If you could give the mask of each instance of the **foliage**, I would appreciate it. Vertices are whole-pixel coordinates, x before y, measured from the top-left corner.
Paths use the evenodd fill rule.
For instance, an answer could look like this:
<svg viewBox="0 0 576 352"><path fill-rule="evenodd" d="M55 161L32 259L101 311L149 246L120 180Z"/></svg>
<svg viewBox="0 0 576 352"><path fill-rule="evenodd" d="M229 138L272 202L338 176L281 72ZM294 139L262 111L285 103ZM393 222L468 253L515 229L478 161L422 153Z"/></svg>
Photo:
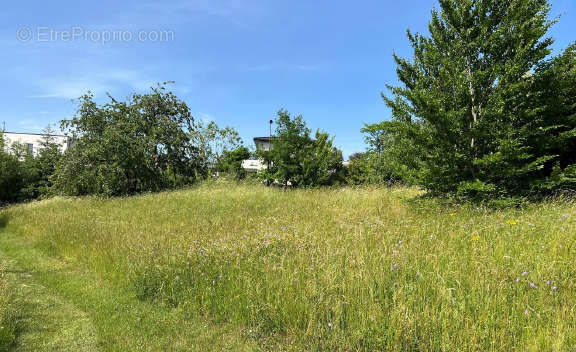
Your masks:
<svg viewBox="0 0 576 352"><path fill-rule="evenodd" d="M251 154L247 147L242 146L237 148L230 151L224 151L219 158L215 169L219 172L234 176L234 178L239 179L245 178L247 174L245 169L242 166L242 162L250 158Z"/></svg>
<svg viewBox="0 0 576 352"><path fill-rule="evenodd" d="M346 169L346 179L347 183L352 185L373 184L381 184L392 185L400 182L403 180L390 168L392 164L388 160L384 159L386 155L370 151L363 153L359 153L354 157L350 157L349 163Z"/></svg>
<svg viewBox="0 0 576 352"><path fill-rule="evenodd" d="M62 158L62 152L61 147L57 142L55 136L55 130L49 125L43 131L37 155L32 155L28 152L21 160L21 164L23 171L23 176L24 186L21 192L21 199L26 200L44 198L52 194L52 183L51 179L55 172L56 166Z"/></svg>
<svg viewBox="0 0 576 352"><path fill-rule="evenodd" d="M3 134L0 130L0 206L4 203L13 202L19 200L21 190L23 186L22 168L18 159L15 155L9 153L5 148L5 143Z"/></svg>
<svg viewBox="0 0 576 352"><path fill-rule="evenodd" d="M517 118L507 133L507 139L501 142L498 149L494 154L477 160L478 165L483 166L488 165L497 168L497 174L491 169L483 175L483 179L487 179L486 183L501 184L507 189L517 193L527 190L534 194L548 194L553 191L576 190L576 46L574 43L560 55L538 65L534 73L529 75L506 96L504 107L508 114Z"/></svg>
<svg viewBox="0 0 576 352"><path fill-rule="evenodd" d="M347 182L354 185L367 184L384 184L391 185L407 181L410 174L406 172L406 168L402 166L402 162L406 162L406 155L394 155L393 140L394 136L381 127L381 124L366 124L361 131L365 134L365 141L368 147L366 153L359 153L350 156L350 162L347 168ZM396 159L401 159L401 162Z"/></svg>
<svg viewBox="0 0 576 352"><path fill-rule="evenodd" d="M90 93L81 98L77 115L70 120L62 120L62 128L71 132L74 147L69 149L58 166L53 181L57 191L64 194L73 195L99 194L109 196L130 194L148 191L156 191L192 183L202 170L202 158L190 135L194 131L193 120L187 105L166 89L165 85L160 85L147 95L135 94L125 102L118 101L109 96L110 102L101 106L95 103Z"/></svg>
<svg viewBox="0 0 576 352"><path fill-rule="evenodd" d="M201 168L207 172L214 171L221 171L221 159L226 155L233 151L239 150L243 144L238 132L234 128L230 127L220 128L213 120L207 124L199 120L191 132L192 140L194 144L199 150Z"/></svg>
<svg viewBox="0 0 576 352"><path fill-rule="evenodd" d="M276 122L276 135L272 141L272 149L268 151L259 151L264 161L271 166L267 169L262 171L260 176L269 182L274 181L294 187L303 186L321 186L332 185L342 181L342 152L333 146L333 139L326 133L317 131L313 140L310 135L310 130L301 116L292 117L286 110L279 110Z"/></svg>
<svg viewBox="0 0 576 352"><path fill-rule="evenodd" d="M573 111L574 95L567 75L556 75L557 83L547 83L554 70L544 63L553 40L544 37L553 22L548 20L549 6L547 0L440 0L440 9L432 12L429 37L408 32L408 37L414 49L414 58L410 61L396 56L398 77L403 87L389 87L393 97L383 96L393 115L393 120L378 125L390 146L387 152L409 173L408 177L434 193L458 193L464 196L504 196L532 192L534 183L547 184L543 179L552 176L555 170L565 170L558 178L564 180L571 177L573 171L566 157L552 155L552 149L537 147L539 143L551 143L543 136L562 132L564 140L572 140L571 126L565 125ZM543 128L538 137L531 137L535 125ZM560 148L554 151L567 155L569 149ZM559 105L556 99L565 99ZM557 119L562 121L560 130Z"/></svg>

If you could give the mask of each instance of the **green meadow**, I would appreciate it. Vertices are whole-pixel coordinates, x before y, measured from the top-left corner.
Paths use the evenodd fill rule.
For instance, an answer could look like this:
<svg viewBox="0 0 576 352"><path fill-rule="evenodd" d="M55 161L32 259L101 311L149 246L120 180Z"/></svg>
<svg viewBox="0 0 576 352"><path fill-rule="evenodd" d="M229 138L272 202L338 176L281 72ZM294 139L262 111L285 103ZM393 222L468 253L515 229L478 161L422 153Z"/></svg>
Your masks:
<svg viewBox="0 0 576 352"><path fill-rule="evenodd" d="M48 350L93 351L157 351L161 350L234 351L566 351L576 349L576 203L560 198L516 208L496 209L470 204L460 206L424 198L416 188L359 187L289 191L248 184L213 182L178 191L123 198L59 198L8 207L0 211L0 349L20 351Z"/></svg>

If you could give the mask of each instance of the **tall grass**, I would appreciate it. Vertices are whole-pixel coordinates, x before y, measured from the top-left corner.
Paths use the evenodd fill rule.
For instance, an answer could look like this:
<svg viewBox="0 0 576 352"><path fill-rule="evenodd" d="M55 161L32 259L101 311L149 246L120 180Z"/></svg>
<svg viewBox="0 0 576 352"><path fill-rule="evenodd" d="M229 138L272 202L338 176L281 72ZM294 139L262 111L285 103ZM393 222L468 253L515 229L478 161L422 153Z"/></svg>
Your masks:
<svg viewBox="0 0 576 352"><path fill-rule="evenodd" d="M15 289L11 281L7 277L6 270L7 272L7 265L0 259L0 351L9 351L16 341L17 317L17 310L15 294Z"/></svg>
<svg viewBox="0 0 576 352"><path fill-rule="evenodd" d="M416 351L506 350L531 351L576 349L575 273L576 204L564 200L530 205L523 209L491 210L473 206L449 207L432 200L414 200L419 191L405 188L382 189L374 188L284 191L257 186L203 185L190 190L120 199L57 199L5 209L9 228L46 253L79 266L119 285L127 285L139 299L153 301L189 311L191 316L203 313L218 322L241 326L246 335L257 340L273 338L296 350L407 350Z"/></svg>

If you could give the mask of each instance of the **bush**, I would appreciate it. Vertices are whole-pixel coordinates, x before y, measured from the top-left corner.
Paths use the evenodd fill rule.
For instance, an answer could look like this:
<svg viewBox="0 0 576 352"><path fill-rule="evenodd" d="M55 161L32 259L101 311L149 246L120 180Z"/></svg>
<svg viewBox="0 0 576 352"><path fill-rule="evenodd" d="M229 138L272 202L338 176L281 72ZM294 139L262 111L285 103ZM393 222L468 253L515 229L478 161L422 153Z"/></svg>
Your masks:
<svg viewBox="0 0 576 352"><path fill-rule="evenodd" d="M402 179L391 167L392 164L381 155L371 151L364 153L358 153L350 157L350 161L348 166L346 169L346 182L351 185L376 184L394 185L392 184L402 183Z"/></svg>
<svg viewBox="0 0 576 352"><path fill-rule="evenodd" d="M19 200L20 193L24 185L23 182L23 170L17 157L9 153L5 150L3 137L0 131L0 206L3 203L13 202Z"/></svg>

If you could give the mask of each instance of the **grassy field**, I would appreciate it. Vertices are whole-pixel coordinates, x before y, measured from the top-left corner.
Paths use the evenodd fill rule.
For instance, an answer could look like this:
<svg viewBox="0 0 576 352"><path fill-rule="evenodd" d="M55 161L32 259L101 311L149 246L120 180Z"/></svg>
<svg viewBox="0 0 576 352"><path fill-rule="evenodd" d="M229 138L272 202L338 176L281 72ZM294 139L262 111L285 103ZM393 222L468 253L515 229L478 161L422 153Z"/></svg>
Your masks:
<svg viewBox="0 0 576 352"><path fill-rule="evenodd" d="M47 294L68 307L71 313L54 319L74 326L67 340L87 341L75 350L230 350L261 351L298 350L357 351L392 350L415 351L568 351L576 349L576 203L560 200L530 205L522 209L491 210L472 205L446 206L435 200L423 200L416 189L396 188L374 188L284 191L255 185L233 185L225 183L203 185L187 190L119 199L56 199L13 207L0 211L0 252L48 292L30 292L27 299L42 301ZM21 346L31 332L16 334L16 347ZM2 298L12 291L0 285ZM0 298L0 307L4 312L6 299Z"/></svg>

